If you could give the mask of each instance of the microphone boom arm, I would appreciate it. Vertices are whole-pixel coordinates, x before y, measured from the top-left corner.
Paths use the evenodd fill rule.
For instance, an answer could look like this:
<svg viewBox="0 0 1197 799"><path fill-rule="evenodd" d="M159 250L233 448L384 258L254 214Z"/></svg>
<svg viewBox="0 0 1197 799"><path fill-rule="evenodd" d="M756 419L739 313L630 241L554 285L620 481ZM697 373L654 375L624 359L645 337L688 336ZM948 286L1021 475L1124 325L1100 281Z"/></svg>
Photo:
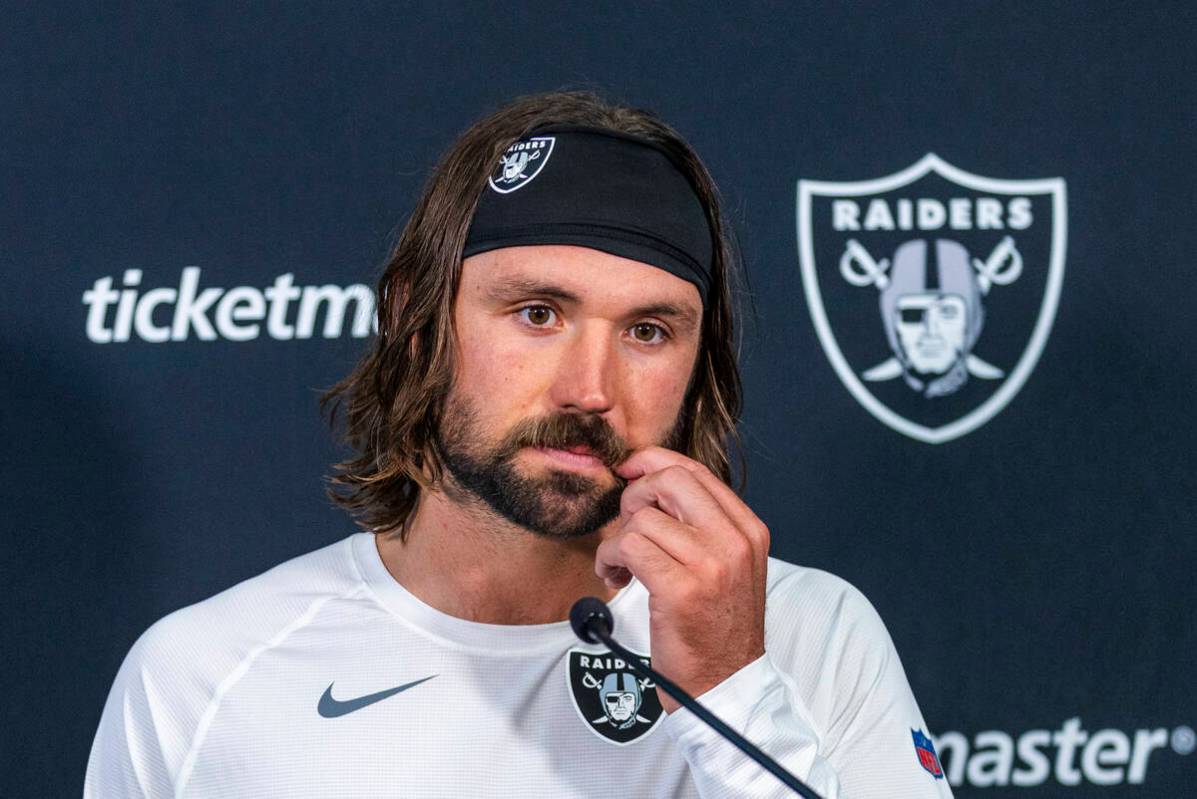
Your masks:
<svg viewBox="0 0 1197 799"><path fill-rule="evenodd" d="M654 681L659 688L733 744L804 799L822 799L820 795L704 707L680 687L641 661L639 657L612 638L613 619L607 606L596 598L587 597L577 602L571 611L571 622L578 637L589 643L601 642L644 678Z"/></svg>

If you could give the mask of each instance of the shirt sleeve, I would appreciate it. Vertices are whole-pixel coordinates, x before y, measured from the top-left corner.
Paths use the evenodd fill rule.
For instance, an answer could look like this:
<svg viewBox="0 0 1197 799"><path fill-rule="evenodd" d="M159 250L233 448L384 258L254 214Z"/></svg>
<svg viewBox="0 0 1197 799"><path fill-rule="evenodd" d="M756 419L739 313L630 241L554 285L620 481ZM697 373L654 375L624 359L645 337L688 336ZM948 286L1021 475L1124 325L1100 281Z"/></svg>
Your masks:
<svg viewBox="0 0 1197 799"><path fill-rule="evenodd" d="M933 752L928 732L888 632L872 605L851 585L822 571L804 570L779 581L770 591L766 621L766 654L698 698L700 702L826 799L951 799L951 790ZM664 727L680 748L703 799L794 796L792 791L684 708L668 715Z"/></svg>
<svg viewBox="0 0 1197 799"><path fill-rule="evenodd" d="M83 792L84 799L155 799L173 796L173 788L155 720L154 689L145 662L146 639L144 637L135 644L126 657L109 692L89 756Z"/></svg>
<svg viewBox="0 0 1197 799"><path fill-rule="evenodd" d="M771 757L825 799L838 799L841 795L838 777L820 752L820 741L803 710L789 699L779 674L765 654L698 698L701 704ZM700 796L704 799L735 799L751 797L792 797L792 790L686 709L680 708L666 717L664 726L688 762Z"/></svg>

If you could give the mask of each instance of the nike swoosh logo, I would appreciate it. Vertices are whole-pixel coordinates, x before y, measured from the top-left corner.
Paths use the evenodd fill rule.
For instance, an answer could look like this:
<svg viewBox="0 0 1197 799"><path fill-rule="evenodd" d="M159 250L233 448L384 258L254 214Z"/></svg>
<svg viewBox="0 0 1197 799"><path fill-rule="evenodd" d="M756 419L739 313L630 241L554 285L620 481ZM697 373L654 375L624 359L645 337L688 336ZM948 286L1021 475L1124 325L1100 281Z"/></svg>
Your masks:
<svg viewBox="0 0 1197 799"><path fill-rule="evenodd" d="M332 697L332 688L335 683L331 683L320 698L317 709L320 716L327 718L336 718L353 712L402 692L429 680L439 675L433 675L400 686L346 701L338 701Z"/></svg>

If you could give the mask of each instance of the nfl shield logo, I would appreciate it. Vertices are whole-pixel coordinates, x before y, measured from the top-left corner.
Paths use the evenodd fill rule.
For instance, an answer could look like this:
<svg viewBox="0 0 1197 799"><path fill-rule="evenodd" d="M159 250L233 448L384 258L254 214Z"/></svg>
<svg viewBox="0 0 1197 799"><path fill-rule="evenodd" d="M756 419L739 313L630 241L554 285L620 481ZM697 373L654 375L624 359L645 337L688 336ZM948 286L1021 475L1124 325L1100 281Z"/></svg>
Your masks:
<svg viewBox="0 0 1197 799"><path fill-rule="evenodd" d="M937 779L942 779L944 774L933 743L929 737L923 734L921 730L911 730L914 744L920 765Z"/></svg>
<svg viewBox="0 0 1197 799"><path fill-rule="evenodd" d="M912 166L888 177L856 182L799 181L797 209L799 257L808 306L822 345L838 376L859 403L890 428L922 442L942 443L974 431L1003 409L1026 382L1042 351L1052 327L1063 280L1066 239L1066 191L1064 179L1004 180L969 174L930 153Z"/></svg>
<svg viewBox="0 0 1197 799"><path fill-rule="evenodd" d="M568 654L567 677L570 693L579 717L592 732L610 743L627 745L645 736L655 728L664 713L654 683L638 676L623 659L608 651L598 653L571 649ZM649 656L642 654L641 659L645 665L651 665Z"/></svg>
<svg viewBox="0 0 1197 799"><path fill-rule="evenodd" d="M549 160L556 138L548 135L522 139L512 144L500 158L500 162L489 179L490 188L501 194L507 194L521 188L535 178L543 169Z"/></svg>

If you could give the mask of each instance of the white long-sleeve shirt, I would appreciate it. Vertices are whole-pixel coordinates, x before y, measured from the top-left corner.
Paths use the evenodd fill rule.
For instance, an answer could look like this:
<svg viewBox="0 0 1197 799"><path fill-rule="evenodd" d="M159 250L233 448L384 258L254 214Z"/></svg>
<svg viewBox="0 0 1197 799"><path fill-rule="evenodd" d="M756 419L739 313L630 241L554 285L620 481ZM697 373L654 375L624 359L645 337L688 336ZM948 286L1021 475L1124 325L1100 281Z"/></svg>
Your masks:
<svg viewBox="0 0 1197 799"><path fill-rule="evenodd" d="M794 794L684 709L664 715L653 691L601 646L579 643L567 622L516 626L480 624L443 614L406 591L385 569L371 533L359 533L293 560L158 621L136 641L115 678L90 754L84 799L127 797L305 797L369 799L388 797L779 797ZM827 798L944 799L952 795L935 758L914 744L927 731L886 628L868 601L845 581L824 572L769 559L765 655L698 698L702 703ZM637 653L649 653L648 592L635 580L610 603L619 641Z"/></svg>

